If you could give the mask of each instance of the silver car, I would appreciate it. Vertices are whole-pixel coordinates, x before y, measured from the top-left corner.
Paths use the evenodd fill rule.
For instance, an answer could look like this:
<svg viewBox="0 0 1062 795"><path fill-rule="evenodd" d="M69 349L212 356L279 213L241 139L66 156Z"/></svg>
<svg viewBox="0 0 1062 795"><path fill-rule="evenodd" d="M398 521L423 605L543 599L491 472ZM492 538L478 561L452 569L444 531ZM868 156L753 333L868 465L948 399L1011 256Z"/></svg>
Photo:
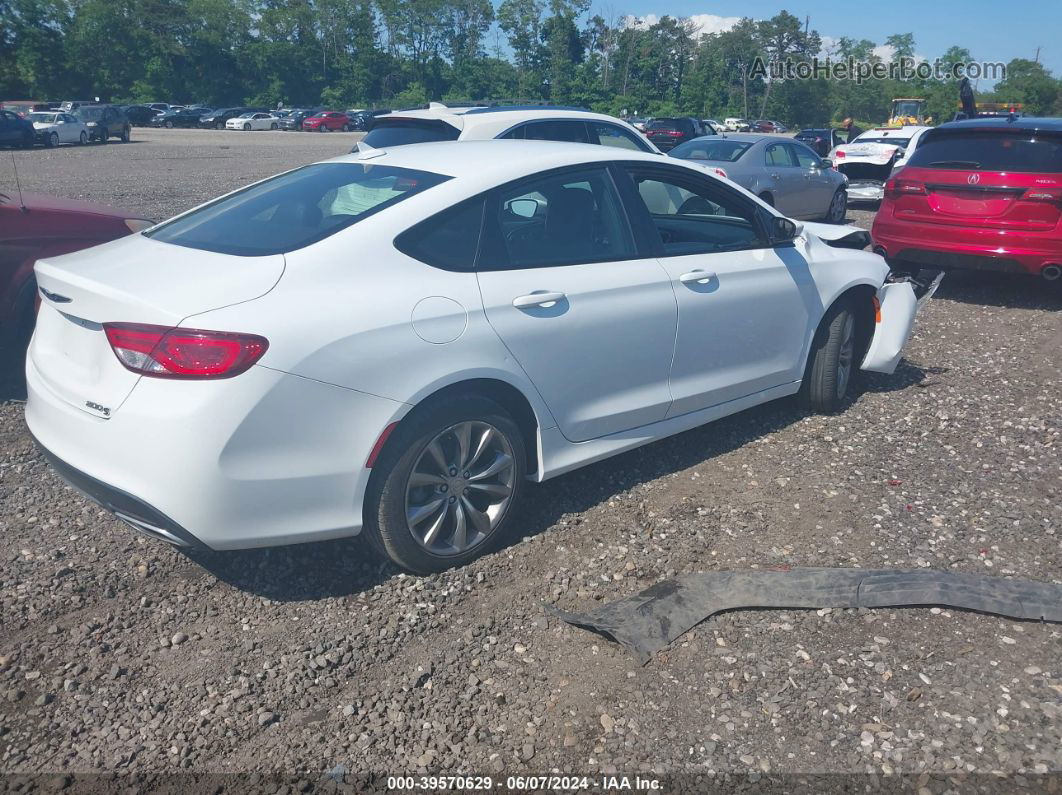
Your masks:
<svg viewBox="0 0 1062 795"><path fill-rule="evenodd" d="M834 168L831 161L823 158L801 142L772 135L729 133L723 136L700 137L681 144L670 151L669 156L696 162L724 176L753 193L788 217L802 219L824 220L830 223L844 223L847 203L847 178Z"/></svg>

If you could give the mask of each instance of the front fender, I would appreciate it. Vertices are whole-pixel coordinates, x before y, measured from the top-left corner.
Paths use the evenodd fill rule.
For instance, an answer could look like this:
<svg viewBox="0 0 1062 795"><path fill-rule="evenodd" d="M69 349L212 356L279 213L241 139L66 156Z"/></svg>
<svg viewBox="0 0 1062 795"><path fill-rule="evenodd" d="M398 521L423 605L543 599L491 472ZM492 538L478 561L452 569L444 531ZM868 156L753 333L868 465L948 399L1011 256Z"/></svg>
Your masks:
<svg viewBox="0 0 1062 795"><path fill-rule="evenodd" d="M887 282L878 291L874 333L861 366L862 370L890 374L894 372L902 355L903 348L910 336L918 310L935 293L943 274L939 273L928 287L920 290L921 285L911 280Z"/></svg>

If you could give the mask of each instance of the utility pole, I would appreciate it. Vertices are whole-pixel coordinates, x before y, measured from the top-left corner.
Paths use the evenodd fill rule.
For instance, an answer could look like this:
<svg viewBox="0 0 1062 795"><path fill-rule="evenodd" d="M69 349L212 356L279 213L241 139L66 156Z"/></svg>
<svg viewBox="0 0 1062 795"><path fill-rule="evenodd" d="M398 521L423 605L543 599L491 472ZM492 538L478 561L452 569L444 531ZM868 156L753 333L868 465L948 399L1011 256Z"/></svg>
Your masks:
<svg viewBox="0 0 1062 795"><path fill-rule="evenodd" d="M1036 49L1036 54L1034 60L1034 62L1038 64L1041 47L1038 46Z"/></svg>

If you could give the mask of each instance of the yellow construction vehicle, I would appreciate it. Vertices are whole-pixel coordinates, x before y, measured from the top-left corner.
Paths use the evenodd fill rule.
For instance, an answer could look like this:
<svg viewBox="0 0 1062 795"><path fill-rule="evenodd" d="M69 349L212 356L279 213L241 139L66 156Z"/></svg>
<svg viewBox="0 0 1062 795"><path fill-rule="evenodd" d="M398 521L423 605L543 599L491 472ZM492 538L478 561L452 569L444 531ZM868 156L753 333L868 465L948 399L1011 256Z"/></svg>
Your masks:
<svg viewBox="0 0 1062 795"><path fill-rule="evenodd" d="M891 127L901 127L907 125L919 125L930 124L932 120L926 114L927 100L923 98L894 98L891 104L891 109L887 125Z"/></svg>

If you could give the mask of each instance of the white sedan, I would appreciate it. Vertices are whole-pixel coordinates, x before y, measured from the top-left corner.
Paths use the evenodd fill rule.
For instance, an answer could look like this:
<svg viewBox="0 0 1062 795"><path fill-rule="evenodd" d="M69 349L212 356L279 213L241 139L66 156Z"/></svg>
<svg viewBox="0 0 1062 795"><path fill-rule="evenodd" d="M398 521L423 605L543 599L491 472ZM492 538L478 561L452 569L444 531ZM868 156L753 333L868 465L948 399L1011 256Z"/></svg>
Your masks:
<svg viewBox="0 0 1062 795"><path fill-rule="evenodd" d="M37 139L47 147L53 147L62 143L87 144L91 137L85 124L70 114L61 112L33 112L26 117L32 122L35 130Z"/></svg>
<svg viewBox="0 0 1062 795"><path fill-rule="evenodd" d="M862 250L867 234L852 227L795 223L728 181L660 155L578 144L506 140L438 143L370 150L295 169L222 197L141 233L74 254L38 261L35 272L43 300L27 361L27 425L60 474L140 532L185 547L236 549L363 534L407 571L430 572L465 563L494 546L521 518L518 508L528 480L540 481L776 398L796 394L813 410L843 409L858 369L893 372L926 288L891 273L883 258Z"/></svg>
<svg viewBox="0 0 1062 795"><path fill-rule="evenodd" d="M837 169L848 178L848 202L880 202L884 197L884 185L888 179L906 164L907 160L917 147L923 133L932 128L927 126L909 125L901 127L874 128L861 133L853 142L838 145L829 153L829 158Z"/></svg>
<svg viewBox="0 0 1062 795"><path fill-rule="evenodd" d="M278 118L270 113L260 112L250 112L237 117L233 117L226 122L226 129L250 131L251 130L274 130L278 129Z"/></svg>

